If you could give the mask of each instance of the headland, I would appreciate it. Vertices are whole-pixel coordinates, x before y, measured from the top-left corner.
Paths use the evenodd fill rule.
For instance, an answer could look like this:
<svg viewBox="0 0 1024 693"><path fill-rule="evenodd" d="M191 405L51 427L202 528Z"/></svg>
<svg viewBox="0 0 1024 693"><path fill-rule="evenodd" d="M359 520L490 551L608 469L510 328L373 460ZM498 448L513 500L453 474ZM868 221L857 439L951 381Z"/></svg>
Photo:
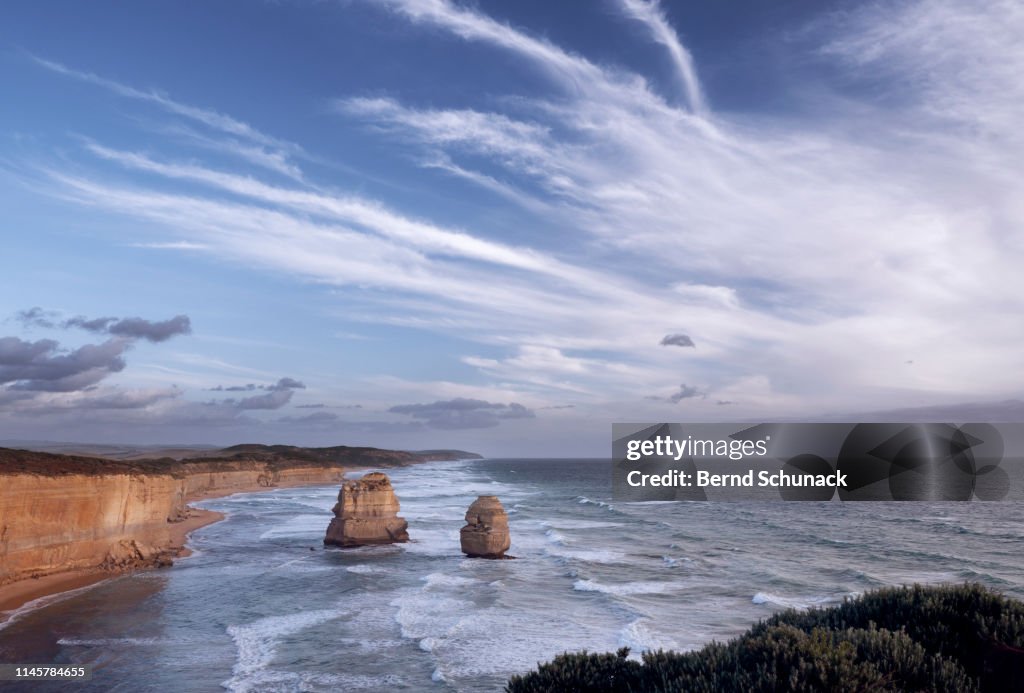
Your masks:
<svg viewBox="0 0 1024 693"><path fill-rule="evenodd" d="M281 445L242 444L183 458L169 457L130 459L0 448L0 611L10 611L34 599L83 586L132 570L171 565L172 560L186 554L185 543L189 532L223 518L219 513L190 507L190 502L237 493L298 486L340 483L346 472L364 468L394 468L428 461L480 458L477 454L455 450L435 450L414 452L343 446L312 448Z"/></svg>

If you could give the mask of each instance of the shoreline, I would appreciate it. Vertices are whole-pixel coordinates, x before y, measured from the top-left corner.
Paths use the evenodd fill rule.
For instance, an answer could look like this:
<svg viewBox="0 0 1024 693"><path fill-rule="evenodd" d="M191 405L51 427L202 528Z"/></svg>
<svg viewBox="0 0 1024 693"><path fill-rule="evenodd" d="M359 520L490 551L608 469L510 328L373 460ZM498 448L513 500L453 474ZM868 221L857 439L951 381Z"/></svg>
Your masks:
<svg viewBox="0 0 1024 693"><path fill-rule="evenodd" d="M151 564L122 569L105 569L97 567L57 572L38 577L28 577L0 586L0 629L15 612L35 600L89 587L105 580L162 567L173 567L159 565L160 556L156 556ZM178 522L169 523L171 537L169 545L165 547L162 556L174 559L187 557L192 553L186 544L192 532L225 519L226 514L187 505L188 517ZM261 493L278 489L326 485L318 483L285 482L274 486L246 485L235 488L222 488L209 491L188 499L188 503L202 502L241 493ZM343 476L349 473L363 471L370 467L354 467L339 469Z"/></svg>
<svg viewBox="0 0 1024 693"><path fill-rule="evenodd" d="M160 567L156 564L125 569L105 569L98 567L59 572L35 578L25 578L0 587L0 613L6 614L0 625L6 622L11 613L33 601L90 586L111 578ZM186 542L193 531L225 519L225 514L214 511L190 507L187 519L171 524L171 541L164 553L178 559L192 554Z"/></svg>
<svg viewBox="0 0 1024 693"><path fill-rule="evenodd" d="M156 564L121 569L85 568L52 573L38 577L26 577L0 587L0 613L7 613L0 625L5 623L11 612L39 599L86 588L104 580L144 570L151 570L162 567ZM171 542L164 555L182 559L192 553L187 547L188 535L201 528L222 520L226 517L223 513L188 506L188 518L171 524Z"/></svg>

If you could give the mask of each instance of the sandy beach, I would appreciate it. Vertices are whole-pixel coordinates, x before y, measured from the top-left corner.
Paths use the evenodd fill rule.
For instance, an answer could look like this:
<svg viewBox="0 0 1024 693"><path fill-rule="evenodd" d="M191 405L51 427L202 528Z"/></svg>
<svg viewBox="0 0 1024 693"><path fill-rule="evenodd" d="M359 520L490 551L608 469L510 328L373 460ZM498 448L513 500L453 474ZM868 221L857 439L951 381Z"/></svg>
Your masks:
<svg viewBox="0 0 1024 693"><path fill-rule="evenodd" d="M133 571L129 570L116 571L95 568L83 570L75 570L22 580L0 587L0 612L10 612L34 600L91 585L110 578ZM171 544L167 547L170 554L177 558L187 556L190 552L186 545L189 534L195 530L221 520L225 517L222 513L190 507L187 519L171 524Z"/></svg>

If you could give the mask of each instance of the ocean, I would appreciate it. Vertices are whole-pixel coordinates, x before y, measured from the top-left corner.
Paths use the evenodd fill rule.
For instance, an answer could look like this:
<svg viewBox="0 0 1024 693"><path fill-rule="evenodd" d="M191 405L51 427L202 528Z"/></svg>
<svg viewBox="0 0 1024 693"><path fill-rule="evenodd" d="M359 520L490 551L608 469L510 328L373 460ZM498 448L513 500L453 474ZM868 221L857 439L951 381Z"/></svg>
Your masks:
<svg viewBox="0 0 1024 693"><path fill-rule="evenodd" d="M195 553L171 568L116 578L20 611L0 629L0 662L92 664L92 681L78 684L32 684L25 691L497 691L511 674L524 672L564 651L689 649L735 636L757 620L781 609L828 605L876 587L909 583L979 582L1024 599L1024 503L622 503L611 500L610 466L605 460L497 460L430 463L389 471L412 537L408 544L343 550L321 545L338 487L307 487L231 496L197 504L227 514L227 520L198 530L190 541ZM459 552L459 532L467 506L480 494L498 495L509 512L514 560L467 559Z"/></svg>

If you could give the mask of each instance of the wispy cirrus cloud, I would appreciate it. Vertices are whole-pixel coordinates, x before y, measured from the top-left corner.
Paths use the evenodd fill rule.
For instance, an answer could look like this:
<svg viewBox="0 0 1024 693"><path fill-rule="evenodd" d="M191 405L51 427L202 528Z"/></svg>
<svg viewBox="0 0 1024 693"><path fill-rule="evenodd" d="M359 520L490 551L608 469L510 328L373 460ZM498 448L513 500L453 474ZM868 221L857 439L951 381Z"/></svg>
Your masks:
<svg viewBox="0 0 1024 693"><path fill-rule="evenodd" d="M160 91L139 89L93 73L74 69L58 62L35 56L31 56L33 60L42 67L68 77L95 85L122 97L150 103L172 114L180 116L226 134L238 136L250 141L283 149L297 150L296 145L284 142L261 132L249 124L217 111L188 104L175 100Z"/></svg>
<svg viewBox="0 0 1024 693"><path fill-rule="evenodd" d="M208 250L209 246L199 243L187 241L166 241L162 242L136 243L130 244L131 247L144 248L159 250L180 250L187 251Z"/></svg>
<svg viewBox="0 0 1024 693"><path fill-rule="evenodd" d="M983 307L992 276L981 277L967 268L985 266L1012 285L1014 265L996 249L1013 243L1004 226L985 219L995 190L1021 189L1006 155L1021 151L1009 119L990 114L1013 113L1017 86L1006 81L1020 57L1007 27L1020 25L1021 15L1005 2L982 9L957 3L905 3L900 6L913 26L934 27L947 43L924 40L925 28L907 35L886 11L870 5L833 32L854 28L852 37L833 34L819 53L851 63L886 58L894 82L909 76L923 88L908 103L864 102L858 111L829 113L820 122L744 122L709 113L706 124L668 107L642 86L624 87L621 71L608 71L474 11L448 2L394 2L389 5L415 22L442 27L458 37L490 45L541 65L549 72L593 78L571 100L535 102L529 139L513 145L516 125L504 114L494 114L490 129L501 134L502 155L491 160L511 177L560 179L549 194L571 192L577 204L566 202L577 226L665 271L686 271L689 285L713 284L731 309L757 301L759 310L791 323L788 336L773 330L767 354L730 350L753 368L773 371L776 381L798 378L799 356L850 365L858 383L872 378L847 337L875 329L868 352L896 362L896 352L929 346L936 364L955 364L957 389L994 385L1000 371L1010 367L1009 352L990 318L971 319L968 334L988 334L1001 366L982 376L963 358L976 344L972 336L955 348L936 347L927 335L937 334L942 308L966 312L968 304ZM423 111L396 103L374 101L377 118L432 148L444 147L454 162L474 132L486 131L481 113ZM964 123L983 122L995 138L988 142L963 137L963 128L945 128L933 103L952 100ZM936 371L923 378L898 375L899 388L931 390L944 375ZM627 3L628 9L663 29L663 15L654 4ZM1019 206L1003 197L1000 215L1020 216ZM983 54L1008 67L989 76ZM967 159L976 162L969 184L960 177ZM567 130L576 135L551 142L538 138ZM464 141L451 128L461 117L466 123ZM715 294L688 292L692 300L711 299ZM942 45L942 61L928 55ZM923 136L919 128L923 116L929 124Z"/></svg>
<svg viewBox="0 0 1024 693"><path fill-rule="evenodd" d="M79 204L144 220L150 229L232 262L326 284L344 291L349 315L363 320L459 335L487 346L489 354L463 353L460 360L509 396L559 401L568 393L593 406L638 401L668 383L700 382L702 397L680 396L696 407L727 401L741 414L782 408L863 407L872 402L1005 394L1024 385L1013 377L1021 327L1004 319L1023 310L1018 225L1023 223L1020 120L1021 14L1012 3L899 3L900 21L867 4L816 34L806 56L857 79L865 66L880 67L900 98L868 90L846 94L821 93L819 112L766 117L714 111L703 90L694 60L657 2L620 0L622 22L638 23L669 53L683 100L659 96L642 74L594 61L475 9L443 0L389 0L374 5L432 34L508 55L546 78L550 90L464 107L414 103L400 95L330 94L340 124L377 135L432 174L453 176L509 201L553 230L529 243L503 238L484 223L461 229L350 191L310 184L298 169L285 187L196 160L184 162L90 140L83 144L97 175L44 170L51 193ZM46 68L161 109L221 136L288 156L297 149L234 118L41 60ZM110 164L141 175L129 186L104 173ZM857 97L858 109L833 109L830 104ZM693 351L659 348L669 334L672 346L701 346Z"/></svg>
<svg viewBox="0 0 1024 693"><path fill-rule="evenodd" d="M29 418L39 418L57 416L89 416L96 415L109 417L115 419L133 416L133 412L145 411L179 399L183 393L179 388L138 388L126 389L109 387L100 389L75 390L67 392L42 392L18 402L14 412L18 417ZM0 392L0 413L3 408L3 396Z"/></svg>
<svg viewBox="0 0 1024 693"><path fill-rule="evenodd" d="M702 115L707 112L707 105L692 56L680 40L676 32L668 21L656 0L619 0L626 13L646 26L654 40L665 48L672 60L679 80L684 90L687 104L693 112Z"/></svg>
<svg viewBox="0 0 1024 693"><path fill-rule="evenodd" d="M163 92L153 89L139 89L91 72L77 70L61 63L36 56L31 56L32 60L41 67L61 75L102 88L120 97L151 104L168 113L209 129L221 137L212 137L180 124L168 127L168 131L207 148L227 153L294 179L301 178L301 168L292 160L297 156L303 156L304 152L298 145L268 135L247 123L212 109L191 105L172 98Z"/></svg>

